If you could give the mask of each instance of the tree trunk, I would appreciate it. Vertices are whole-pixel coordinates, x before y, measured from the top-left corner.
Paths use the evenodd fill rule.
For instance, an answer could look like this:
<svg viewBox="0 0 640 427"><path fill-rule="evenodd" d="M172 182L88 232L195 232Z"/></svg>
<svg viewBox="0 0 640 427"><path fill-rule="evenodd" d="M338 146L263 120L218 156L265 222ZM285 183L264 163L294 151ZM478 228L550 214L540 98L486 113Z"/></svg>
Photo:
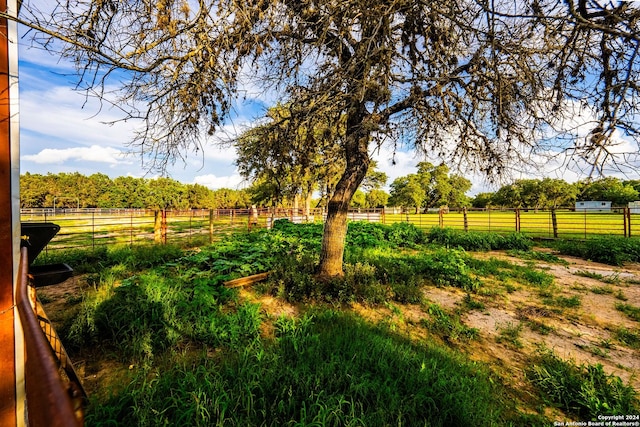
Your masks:
<svg viewBox="0 0 640 427"><path fill-rule="evenodd" d="M311 212L311 203L313 195L313 191L311 189L307 189L305 193L304 200L304 215L306 219L307 220L308 220Z"/></svg>
<svg viewBox="0 0 640 427"><path fill-rule="evenodd" d="M365 116L360 109L354 113L350 114L347 120L345 150L346 165L344 173L337 184L334 192L328 203L327 210L327 216L324 227L320 260L317 272L318 278L325 279L336 277L344 276L343 265L345 242L347 230L347 217L350 201L366 175L370 161L368 154L368 144L370 137L363 124Z"/></svg>
<svg viewBox="0 0 640 427"><path fill-rule="evenodd" d="M293 214L297 216L299 213L300 195L301 194L296 193L294 196L293 204L293 208L294 212Z"/></svg>

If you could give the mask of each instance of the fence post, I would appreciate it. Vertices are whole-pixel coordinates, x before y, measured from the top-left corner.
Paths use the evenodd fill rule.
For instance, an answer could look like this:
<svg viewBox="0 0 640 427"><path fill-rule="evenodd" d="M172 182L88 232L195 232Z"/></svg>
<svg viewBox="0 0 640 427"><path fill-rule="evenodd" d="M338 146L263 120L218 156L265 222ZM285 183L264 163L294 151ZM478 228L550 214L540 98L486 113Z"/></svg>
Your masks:
<svg viewBox="0 0 640 427"><path fill-rule="evenodd" d="M464 231L467 232L468 232L468 223L467 208L465 207L463 207L463 223Z"/></svg>
<svg viewBox="0 0 640 427"><path fill-rule="evenodd" d="M631 220L630 209L629 207L625 207L624 209L623 207L624 225L625 228L624 233L625 237L631 237Z"/></svg>
<svg viewBox="0 0 640 427"><path fill-rule="evenodd" d="M161 226L162 232L162 243L165 244L167 243L167 213L166 209L163 209L162 212L162 228Z"/></svg>
<svg viewBox="0 0 640 427"><path fill-rule="evenodd" d="M553 236L554 238L558 238L558 229L556 212L555 208L552 208L551 211L552 222L553 232Z"/></svg>
<svg viewBox="0 0 640 427"><path fill-rule="evenodd" d="M92 214L92 249L95 250L95 211L93 211Z"/></svg>
<svg viewBox="0 0 640 427"><path fill-rule="evenodd" d="M439 224L440 228L443 228L444 224L444 215L443 210L441 207L439 210Z"/></svg>
<svg viewBox="0 0 640 427"><path fill-rule="evenodd" d="M214 222L214 211L211 209L209 209L209 243L212 244L213 242ZM217 214L217 209L216 212Z"/></svg>
<svg viewBox="0 0 640 427"><path fill-rule="evenodd" d="M130 246L133 246L133 210L131 209L129 210L130 218Z"/></svg>
<svg viewBox="0 0 640 427"><path fill-rule="evenodd" d="M157 244L162 242L162 218L159 210L155 210L154 213L154 240Z"/></svg>
<svg viewBox="0 0 640 427"><path fill-rule="evenodd" d="M520 210L521 209L517 208L514 210L515 216L515 230L516 232L520 232L521 230L521 226L520 221L521 219L520 214Z"/></svg>

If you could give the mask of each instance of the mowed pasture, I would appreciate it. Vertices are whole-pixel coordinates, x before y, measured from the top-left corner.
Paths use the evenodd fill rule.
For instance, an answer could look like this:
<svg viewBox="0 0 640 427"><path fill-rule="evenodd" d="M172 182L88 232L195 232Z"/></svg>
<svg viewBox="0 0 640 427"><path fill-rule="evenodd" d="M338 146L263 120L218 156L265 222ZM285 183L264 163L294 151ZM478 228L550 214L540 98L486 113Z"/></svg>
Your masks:
<svg viewBox="0 0 640 427"><path fill-rule="evenodd" d="M461 211L452 211L441 214L437 212L421 214L385 214L383 221L386 225L398 222L408 222L422 229L429 229L433 227L445 227L457 229L466 229L470 231L482 231L504 233L509 233L518 231L533 237L554 237L553 215L551 210L518 210L469 210L466 214ZM586 238L607 235L614 235L625 236L625 226L631 230L631 235L640 235L640 214L630 214L626 222L623 212L584 212L564 210L556 210L556 217L557 237L568 238Z"/></svg>
<svg viewBox="0 0 640 427"><path fill-rule="evenodd" d="M94 248L98 246L121 244L131 245L157 242L193 245L205 244L218 239L225 234L247 229L247 215L211 215L209 210L176 211L167 211L164 222L162 218L162 213L151 210L120 210L106 213L94 212L74 212L53 214L42 214L22 213L21 222L52 222L60 226L60 230L47 247L47 251L52 250L84 248Z"/></svg>
<svg viewBox="0 0 640 427"><path fill-rule="evenodd" d="M101 245L124 244L132 245L143 243L158 242L195 245L210 243L229 233L248 230L253 227L266 228L274 218L292 218L291 210L283 210L276 215L265 210L259 211L257 219L252 217L249 210L210 210L166 211L164 222L161 212L150 210L122 210L104 212L73 211L53 214L45 212L24 211L21 218L22 222L52 222L60 225L60 231L48 245L47 250L96 247ZM426 230L436 227L443 227L483 232L511 233L518 231L531 237L554 238L554 223L552 211L518 210L479 210L419 213L383 213L380 209L356 213L358 219L384 223L388 225L401 222L412 224L421 229ZM626 214L622 211L602 212L578 212L558 209L555 213L556 237L572 239L586 239L605 235L622 236L640 235L640 214ZM300 222L322 218L322 211L317 211L308 217L300 215L295 217Z"/></svg>

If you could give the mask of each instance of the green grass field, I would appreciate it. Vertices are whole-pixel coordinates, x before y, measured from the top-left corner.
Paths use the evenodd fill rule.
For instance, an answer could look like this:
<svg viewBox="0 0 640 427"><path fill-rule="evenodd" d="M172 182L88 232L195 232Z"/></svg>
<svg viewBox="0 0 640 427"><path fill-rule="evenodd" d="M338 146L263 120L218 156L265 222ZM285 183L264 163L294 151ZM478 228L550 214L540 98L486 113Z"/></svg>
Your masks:
<svg viewBox="0 0 640 427"><path fill-rule="evenodd" d="M154 211L124 211L120 214L81 213L40 216L31 214L23 215L23 222L55 222L61 229L46 250L94 247L100 245L149 243L156 239ZM208 211L167 212L167 242L192 245L206 244L220 236L233 232L244 231L249 228L249 218L245 210L235 215L214 215L211 225ZM624 216L620 213L608 212L594 212L590 213L558 211L556 217L558 238L581 239L606 235L625 236L625 226L632 236L640 234L640 214L630 215L630 224L626 223ZM507 233L519 231L531 237L554 238L554 232L551 211L520 211L519 225L514 211L496 211L469 211L466 215L466 230L473 231ZM424 230L439 226L465 230L465 215L461 212L450 212L441 216L437 213L413 214L387 214L380 216L372 215L370 221L378 218L385 224L408 222ZM262 228L267 227L268 215L259 217L257 227Z"/></svg>
<svg viewBox="0 0 640 427"><path fill-rule="evenodd" d="M517 226L516 215L514 211L469 211L467 215L467 230L472 231L488 231L502 233L518 231L534 237L554 237L552 216L550 211L530 212L520 211L519 231ZM625 219L621 213L605 212L593 212L589 213L565 211L558 211L556 215L558 237L567 238L587 238L602 235L617 235L624 236ZM460 212L450 212L442 215L442 224L438 213L416 214L384 214L383 223L388 224L399 222L409 222L422 229L428 229L439 226L461 229L465 228L464 214ZM635 214L631 216L631 234L640 235L640 215Z"/></svg>
<svg viewBox="0 0 640 427"><path fill-rule="evenodd" d="M60 230L48 245L47 250L82 248L89 248L104 245L150 243L156 239L156 219L153 211L139 212L141 211L129 212L124 211L120 214L75 213L69 214L47 215L36 215L30 214L21 216L22 222L52 222L60 226ZM212 232L210 237L210 221L208 213L185 211L187 212L171 212L167 213L166 236L167 243L194 245L208 244L210 239L216 240L219 236L233 232L247 229L247 217L214 216L212 224Z"/></svg>

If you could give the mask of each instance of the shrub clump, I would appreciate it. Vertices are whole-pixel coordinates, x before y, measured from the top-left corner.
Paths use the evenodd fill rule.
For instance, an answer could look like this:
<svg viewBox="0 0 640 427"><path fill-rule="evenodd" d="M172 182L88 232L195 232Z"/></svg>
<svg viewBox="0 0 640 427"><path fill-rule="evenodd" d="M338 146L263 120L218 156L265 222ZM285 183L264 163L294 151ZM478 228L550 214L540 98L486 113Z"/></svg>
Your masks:
<svg viewBox="0 0 640 427"><path fill-rule="evenodd" d="M408 247L412 248L418 246L427 242L427 236L423 231L414 225L409 223L395 223L388 225L363 221L354 221L348 223L348 229L346 241L347 246L363 248L388 247Z"/></svg>
<svg viewBox="0 0 640 427"><path fill-rule="evenodd" d="M490 232L483 233L479 232L467 232L455 229L434 227L430 231L427 236L428 242L439 244L448 247L459 247L469 251L509 250L520 250L525 251L531 249L533 243L531 239L520 233L512 233L504 235Z"/></svg>
<svg viewBox="0 0 640 427"><path fill-rule="evenodd" d="M611 265L620 266L627 262L640 262L640 239L629 238L614 236L608 236L606 237L600 237L583 241L561 241L555 244L556 248L561 254L579 257L590 261L605 263Z"/></svg>

